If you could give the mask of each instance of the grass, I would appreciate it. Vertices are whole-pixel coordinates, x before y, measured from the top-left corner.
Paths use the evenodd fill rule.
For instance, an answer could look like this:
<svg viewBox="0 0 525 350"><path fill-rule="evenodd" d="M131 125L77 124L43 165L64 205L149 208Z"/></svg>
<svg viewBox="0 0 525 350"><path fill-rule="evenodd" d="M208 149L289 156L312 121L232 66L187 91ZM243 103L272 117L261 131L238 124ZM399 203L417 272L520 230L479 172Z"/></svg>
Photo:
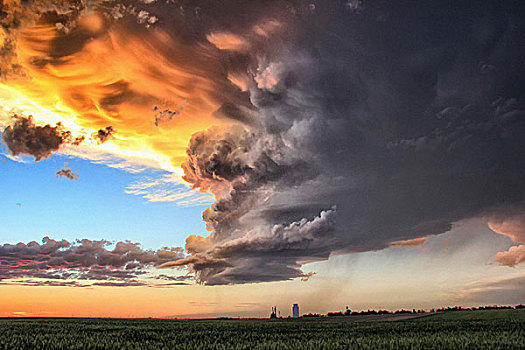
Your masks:
<svg viewBox="0 0 525 350"><path fill-rule="evenodd" d="M459 311L438 314L411 320L391 322L298 322L212 321L145 320L85 319L8 319L0 320L0 349L274 349L525 349L525 309L515 310Z"/></svg>

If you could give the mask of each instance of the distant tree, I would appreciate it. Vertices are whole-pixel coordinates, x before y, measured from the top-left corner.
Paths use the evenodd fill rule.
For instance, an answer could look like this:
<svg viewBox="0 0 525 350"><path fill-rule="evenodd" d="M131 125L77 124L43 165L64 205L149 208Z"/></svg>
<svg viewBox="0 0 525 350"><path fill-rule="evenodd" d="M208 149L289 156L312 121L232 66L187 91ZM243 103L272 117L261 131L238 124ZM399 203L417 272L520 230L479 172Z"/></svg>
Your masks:
<svg viewBox="0 0 525 350"><path fill-rule="evenodd" d="M397 310L393 313L396 314L409 314L412 312L409 310L399 309L401 310Z"/></svg>
<svg viewBox="0 0 525 350"><path fill-rule="evenodd" d="M340 312L328 312L327 315L331 317L334 316L343 316L343 313L339 311Z"/></svg>

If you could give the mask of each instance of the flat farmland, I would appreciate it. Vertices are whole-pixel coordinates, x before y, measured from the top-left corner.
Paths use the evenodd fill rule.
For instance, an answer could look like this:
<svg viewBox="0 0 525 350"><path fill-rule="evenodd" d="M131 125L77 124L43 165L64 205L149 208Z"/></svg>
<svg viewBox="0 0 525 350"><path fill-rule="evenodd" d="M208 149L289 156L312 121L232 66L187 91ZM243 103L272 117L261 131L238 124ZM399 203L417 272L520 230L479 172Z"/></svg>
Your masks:
<svg viewBox="0 0 525 350"><path fill-rule="evenodd" d="M320 322L287 322L209 320L89 319L0 319L0 349L525 349L525 309L512 310L456 311L430 315L412 319L383 321L371 319L355 318L356 322L351 322L353 316L348 316L344 321Z"/></svg>

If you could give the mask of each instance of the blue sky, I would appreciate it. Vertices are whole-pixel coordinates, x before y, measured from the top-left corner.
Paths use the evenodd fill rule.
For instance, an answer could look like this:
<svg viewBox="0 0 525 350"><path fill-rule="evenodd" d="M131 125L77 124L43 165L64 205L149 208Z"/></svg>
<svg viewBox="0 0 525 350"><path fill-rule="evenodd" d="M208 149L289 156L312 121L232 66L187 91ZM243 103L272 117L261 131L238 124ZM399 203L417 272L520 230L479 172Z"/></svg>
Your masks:
<svg viewBox="0 0 525 350"><path fill-rule="evenodd" d="M2 199L0 205L4 218L4 224L0 229L0 240L5 243L28 242L32 240L39 241L46 235L52 238L72 240L86 238L92 239L127 240L141 243L144 248L158 248L162 246L183 246L185 238L191 234L207 234L204 223L200 220L202 212L206 206L182 207L170 202L151 202L139 196L124 193L126 186L147 176L161 176L162 172L149 171L137 174L76 158L56 154L51 158L35 162L29 157L27 163L20 163L1 156L0 169ZM78 180L72 181L65 178L58 178L54 175L67 162L71 170L81 175ZM19 207L16 203L23 203Z"/></svg>

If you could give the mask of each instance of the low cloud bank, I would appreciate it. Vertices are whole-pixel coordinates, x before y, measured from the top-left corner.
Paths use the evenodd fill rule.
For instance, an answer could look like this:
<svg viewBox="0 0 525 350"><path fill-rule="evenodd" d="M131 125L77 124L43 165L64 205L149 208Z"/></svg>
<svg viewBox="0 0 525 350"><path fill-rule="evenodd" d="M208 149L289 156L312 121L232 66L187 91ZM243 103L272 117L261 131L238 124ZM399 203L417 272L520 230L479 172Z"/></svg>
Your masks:
<svg viewBox="0 0 525 350"><path fill-rule="evenodd" d="M184 257L183 248L172 248L166 247L155 251L141 249L140 244L127 241L114 243L108 241L83 239L72 242L65 240L55 240L45 236L41 244L34 241L28 243L6 244L0 246L0 279L2 283L26 285L41 285L88 286L97 285L102 286L153 285L144 278L151 275L151 267L155 267L172 260ZM167 277L158 280L173 280L181 282L187 279L182 277L162 275Z"/></svg>

